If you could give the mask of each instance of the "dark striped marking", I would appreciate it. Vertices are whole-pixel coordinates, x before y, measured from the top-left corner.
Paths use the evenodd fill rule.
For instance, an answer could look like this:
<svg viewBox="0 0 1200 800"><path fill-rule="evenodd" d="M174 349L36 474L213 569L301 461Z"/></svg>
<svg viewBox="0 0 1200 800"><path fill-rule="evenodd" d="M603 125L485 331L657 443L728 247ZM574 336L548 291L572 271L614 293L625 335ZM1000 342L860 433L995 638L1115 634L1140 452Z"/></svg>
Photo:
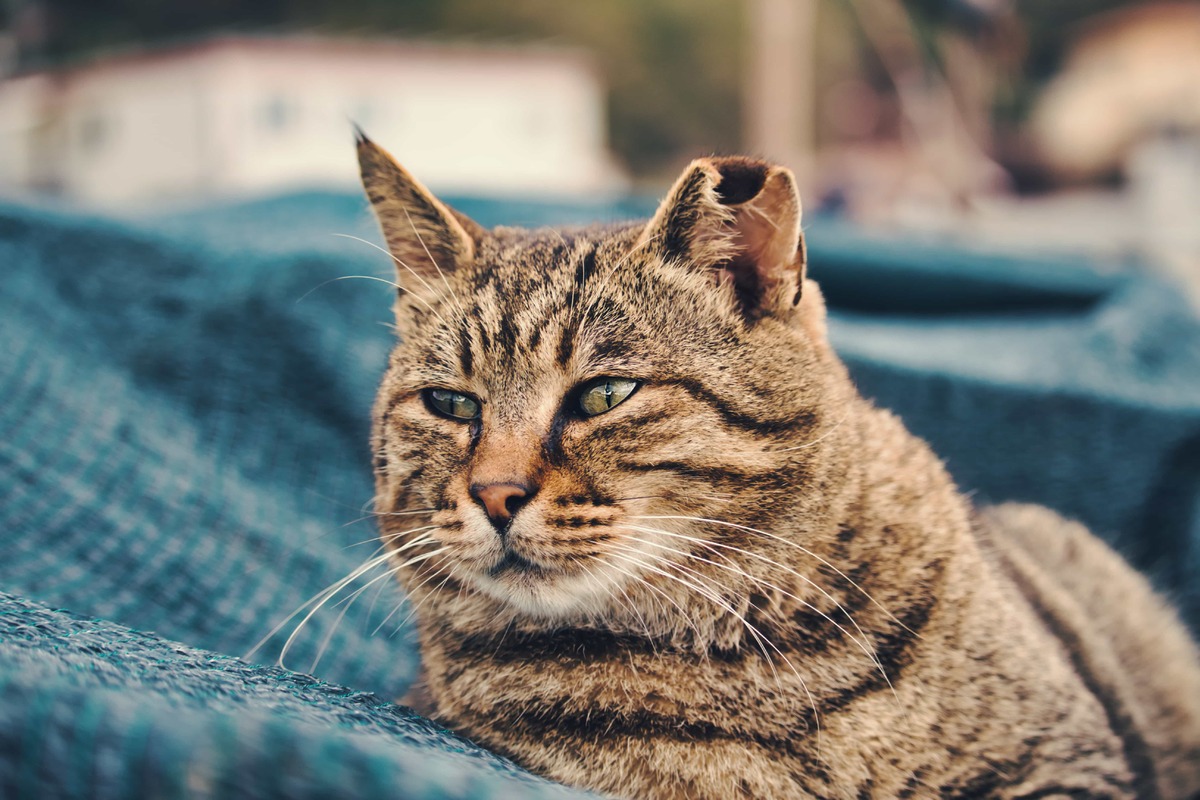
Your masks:
<svg viewBox="0 0 1200 800"><path fill-rule="evenodd" d="M562 527L579 528L589 526L596 527L610 524L608 519L593 517L573 516L575 517L561 517L548 519L547 522Z"/></svg>
<svg viewBox="0 0 1200 800"><path fill-rule="evenodd" d="M542 325L535 326L527 344L527 349L529 353L535 352L541 341L542 333L544 326Z"/></svg>
<svg viewBox="0 0 1200 800"><path fill-rule="evenodd" d="M665 385L672 385L682 389L695 399L712 407L727 424L747 432L763 436L772 437L785 433L792 433L804 428L812 427L818 421L813 411L805 410L783 419L761 419L738 410L698 381L686 378L662 379L656 382Z"/></svg>
<svg viewBox="0 0 1200 800"><path fill-rule="evenodd" d="M1121 740L1126 763L1134 775L1137 796L1146 800L1156 800L1159 796L1155 765L1149 746L1125 707L1117 690L1107 684L1090 669L1084 654L1085 650L1078 633L1061 619L1044 603L1027 575L1021 571L997 548L1005 572L1014 582L1029 605L1049 633L1063 643L1073 666L1085 688L1097 699L1106 716L1111 731ZM977 517L975 523L985 541L990 537L989 529Z"/></svg>
<svg viewBox="0 0 1200 800"><path fill-rule="evenodd" d="M725 481L743 481L752 480L756 475L739 469L701 464L697 464L675 460L666 460L650 462L636 462L621 460L616 463L619 469L632 472L644 472L667 471L712 482Z"/></svg>
<svg viewBox="0 0 1200 800"><path fill-rule="evenodd" d="M657 739L693 744L721 741L750 742L773 754L784 754L800 764L804 779L827 783L830 779L828 768L807 745L809 735L816 729L799 727L789 736L777 736L749 730L731 730L706 722L689 722L683 719L646 710L625 713L599 708L588 709L582 712L565 710L567 700L561 700L553 704L535 710L524 706L502 709L490 708L482 714L470 714L478 719L471 729L482 730L501 728L509 735L513 734L537 742L558 741L569 747L572 743L605 741L619 735L642 741Z"/></svg>
<svg viewBox="0 0 1200 800"><path fill-rule="evenodd" d="M506 355L511 356L515 353L517 340L517 331L510 316L506 314L500 316L495 338L497 348Z"/></svg>
<svg viewBox="0 0 1200 800"><path fill-rule="evenodd" d="M468 378L472 376L473 359L472 352L472 339L470 329L470 324L468 320L464 320L461 327L459 340L460 348L460 365L464 376Z"/></svg>
<svg viewBox="0 0 1200 800"><path fill-rule="evenodd" d="M710 178L704 171L697 169L690 174L687 183L676 193L662 231L661 252L668 257L687 259L690 254L690 247L693 231L702 219L699 206L707 201L705 191Z"/></svg>

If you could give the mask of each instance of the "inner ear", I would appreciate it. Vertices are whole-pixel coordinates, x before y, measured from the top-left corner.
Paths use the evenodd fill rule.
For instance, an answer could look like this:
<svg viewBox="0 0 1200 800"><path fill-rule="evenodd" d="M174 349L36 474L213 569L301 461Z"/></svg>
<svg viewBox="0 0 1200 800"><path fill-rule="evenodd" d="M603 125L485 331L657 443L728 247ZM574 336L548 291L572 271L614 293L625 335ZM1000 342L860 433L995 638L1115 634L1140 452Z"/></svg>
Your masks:
<svg viewBox="0 0 1200 800"><path fill-rule="evenodd" d="M767 165L761 162L729 159L717 165L721 178L715 188L719 202L726 206L743 206L736 210L732 226L738 233L739 240L736 245L735 255L719 267L732 279L734 291L740 305L746 311L757 308L761 305L765 288L763 279L757 267L761 237L747 230L747 223L753 224L753 220L741 219L745 216L746 204L761 193L767 177Z"/></svg>
<svg viewBox="0 0 1200 800"><path fill-rule="evenodd" d="M785 298L793 305L799 301L804 275L805 250L800 225L800 203L790 171L759 161L741 158L714 159L721 178L715 188L718 201L733 212L733 218L728 224L734 238L734 245L726 261L719 265L731 281L737 301L745 314L753 318L780 308Z"/></svg>
<svg viewBox="0 0 1200 800"><path fill-rule="evenodd" d="M715 188L720 204L730 206L739 205L756 197L762 190L767 177L768 164L747 159L728 158L717 163L720 179Z"/></svg>

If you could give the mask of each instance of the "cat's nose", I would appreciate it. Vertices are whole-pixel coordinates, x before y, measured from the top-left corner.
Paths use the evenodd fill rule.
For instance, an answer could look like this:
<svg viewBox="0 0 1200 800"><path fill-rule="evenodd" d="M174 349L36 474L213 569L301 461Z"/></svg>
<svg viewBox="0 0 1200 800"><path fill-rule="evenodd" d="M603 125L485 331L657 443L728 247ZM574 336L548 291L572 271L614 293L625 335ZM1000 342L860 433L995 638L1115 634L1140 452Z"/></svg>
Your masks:
<svg viewBox="0 0 1200 800"><path fill-rule="evenodd" d="M509 521L532 496L536 489L524 484L514 483L494 483L490 484L473 484L470 488L470 494L484 509L494 526L502 532Z"/></svg>

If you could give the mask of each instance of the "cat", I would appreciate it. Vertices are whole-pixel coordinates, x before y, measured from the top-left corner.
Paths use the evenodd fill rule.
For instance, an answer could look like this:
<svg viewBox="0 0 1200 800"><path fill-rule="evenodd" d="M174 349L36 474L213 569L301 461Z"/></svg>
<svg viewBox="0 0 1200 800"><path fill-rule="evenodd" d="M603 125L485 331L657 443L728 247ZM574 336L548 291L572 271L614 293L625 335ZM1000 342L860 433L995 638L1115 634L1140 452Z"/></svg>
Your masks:
<svg viewBox="0 0 1200 800"><path fill-rule="evenodd" d="M567 230L485 229L437 199L376 144L359 135L361 179L397 267L396 344L374 407L373 447L379 528L414 607L425 674L416 697L437 720L545 777L622 798L1184 798L1200 796L1200 655L1173 612L1122 560L1084 528L1036 505L973 509L926 444L858 394L827 338L822 292L808 277L796 181L787 169L748 157L704 158L687 167L649 222Z"/></svg>

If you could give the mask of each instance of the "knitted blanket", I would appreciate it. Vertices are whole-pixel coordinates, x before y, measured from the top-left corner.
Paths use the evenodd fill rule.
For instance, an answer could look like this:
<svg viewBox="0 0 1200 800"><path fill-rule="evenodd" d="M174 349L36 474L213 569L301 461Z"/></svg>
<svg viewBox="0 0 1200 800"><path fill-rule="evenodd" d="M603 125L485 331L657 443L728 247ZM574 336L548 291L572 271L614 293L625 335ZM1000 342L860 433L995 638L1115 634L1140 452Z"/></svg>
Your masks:
<svg viewBox="0 0 1200 800"><path fill-rule="evenodd" d="M584 796L537 778L396 705L418 666L409 605L381 572L353 573L374 552L367 430L371 398L389 348L391 288L372 280L391 271L364 203L357 197L309 194L119 222L47 209L0 205L0 798L104 797L489 798ZM1084 521L1115 544L1179 602L1193 627L1200 617L1200 324L1174 290L1137 274L910 241L870 238L830 220L809 224L810 262L832 308L831 334L863 392L895 410L944 457L958 482L984 500L1020 499L1044 503ZM458 199L457 206L486 225L580 222L645 215L648 203L577 206Z"/></svg>

